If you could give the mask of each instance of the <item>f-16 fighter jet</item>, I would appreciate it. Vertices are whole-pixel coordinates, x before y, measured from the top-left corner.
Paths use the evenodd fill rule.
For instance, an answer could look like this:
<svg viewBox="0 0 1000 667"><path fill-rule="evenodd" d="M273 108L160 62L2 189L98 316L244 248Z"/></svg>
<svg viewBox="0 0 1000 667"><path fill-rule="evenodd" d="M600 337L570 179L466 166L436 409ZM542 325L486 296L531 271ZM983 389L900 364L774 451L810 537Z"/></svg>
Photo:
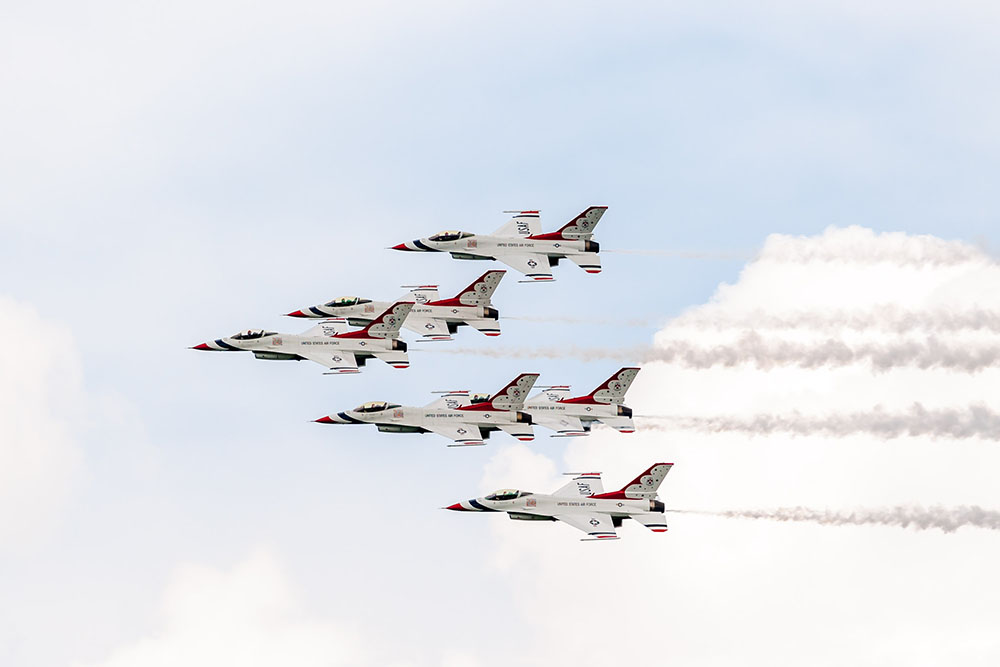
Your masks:
<svg viewBox="0 0 1000 667"><path fill-rule="evenodd" d="M380 432L426 433L431 432L453 440L451 446L484 445L491 432L501 430L523 441L529 441L534 439L530 415L520 410L539 374L529 373L520 375L489 399L475 404L468 404L468 392L450 392L425 407L412 407L384 402L370 402L351 410L320 418L315 422L327 424L375 424Z"/></svg>
<svg viewBox="0 0 1000 667"><path fill-rule="evenodd" d="M485 259L497 260L521 272L531 281L550 281L554 279L550 270L566 257L589 273L601 273L598 243L590 240L596 226L608 207L593 205L555 232L542 233L538 211L520 211L507 223L490 235L478 235L461 231L443 231L432 236L396 245L392 249L407 251L448 252L456 259L480 260Z"/></svg>
<svg viewBox="0 0 1000 667"><path fill-rule="evenodd" d="M581 473L552 494L539 494L511 489L500 490L484 497L453 504L444 509L460 511L507 512L510 519L562 521L586 533L584 540L618 539L616 531L625 519L633 519L655 532L667 532L664 503L657 498L657 490L671 468L673 463L655 463L621 490L604 493L600 473Z"/></svg>
<svg viewBox="0 0 1000 667"><path fill-rule="evenodd" d="M422 335L423 339L437 341L451 340L451 336L460 326L469 325L488 336L500 336L499 312L491 306L491 297L505 274L505 270L493 270L485 273L452 299L439 299L437 285L416 286L402 298L406 301L414 301L414 306L403 326ZM289 313L287 316L305 318L325 318L330 317L345 318L352 326L365 326L380 312L384 311L391 304L357 297L341 297L321 305L312 306Z"/></svg>
<svg viewBox="0 0 1000 667"><path fill-rule="evenodd" d="M532 417L534 423L557 432L552 437L587 436L594 422L602 423L624 433L632 433L635 429L632 410L623 404L625 395L640 369L627 367L621 369L586 396L569 398L569 386L557 386L547 387L540 393L528 399L524 408Z"/></svg>
<svg viewBox="0 0 1000 667"><path fill-rule="evenodd" d="M377 358L397 368L409 367L406 343L397 339L400 327L413 306L411 302L394 303L363 329L344 332L335 321L324 321L301 334L283 334L261 330L251 330L195 346L191 349L214 351L252 351L256 358L272 360L310 360L329 368L332 374L357 373L369 358Z"/></svg>

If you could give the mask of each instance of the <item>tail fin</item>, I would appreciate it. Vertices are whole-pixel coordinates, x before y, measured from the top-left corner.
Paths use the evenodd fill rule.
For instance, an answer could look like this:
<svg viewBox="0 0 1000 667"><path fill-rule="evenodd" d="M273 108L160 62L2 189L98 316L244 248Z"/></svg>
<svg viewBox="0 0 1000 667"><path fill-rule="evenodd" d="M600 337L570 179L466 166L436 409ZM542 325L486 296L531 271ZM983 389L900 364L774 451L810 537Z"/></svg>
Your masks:
<svg viewBox="0 0 1000 667"><path fill-rule="evenodd" d="M640 369L636 367L624 367L617 372L596 388L588 395L576 398L564 399L568 403L577 403L622 404L626 393L630 387Z"/></svg>
<svg viewBox="0 0 1000 667"><path fill-rule="evenodd" d="M402 301L393 304L385 311L368 324L365 328L357 331L341 334L340 338L386 338L391 339L398 338L400 329L415 303Z"/></svg>
<svg viewBox="0 0 1000 667"><path fill-rule="evenodd" d="M659 487L674 464L670 463L655 463L618 491L599 495L594 497L628 499L653 499Z"/></svg>
<svg viewBox="0 0 1000 667"><path fill-rule="evenodd" d="M506 410L517 411L523 408L525 399L539 377L538 373L526 373L518 376L498 392L491 397L489 401L464 406L458 409L465 410L475 410L479 411L490 410Z"/></svg>
<svg viewBox="0 0 1000 667"><path fill-rule="evenodd" d="M573 219L556 232L564 239L571 240L576 239L589 240L592 236L595 228L608 207L606 206L591 206Z"/></svg>
<svg viewBox="0 0 1000 667"><path fill-rule="evenodd" d="M454 300L463 305L475 306L474 305L488 306L492 296L506 272L505 270L492 270L486 272L467 287L456 295Z"/></svg>

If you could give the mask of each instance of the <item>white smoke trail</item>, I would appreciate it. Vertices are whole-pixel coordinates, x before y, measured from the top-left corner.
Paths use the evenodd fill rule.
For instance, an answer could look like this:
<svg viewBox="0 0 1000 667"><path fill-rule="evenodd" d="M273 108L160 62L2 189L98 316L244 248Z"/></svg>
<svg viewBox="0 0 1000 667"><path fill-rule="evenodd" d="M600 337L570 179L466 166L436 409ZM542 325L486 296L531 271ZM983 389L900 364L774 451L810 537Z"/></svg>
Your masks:
<svg viewBox="0 0 1000 667"><path fill-rule="evenodd" d="M985 250L963 242L950 241L927 235L911 235L901 232L877 233L870 229L854 226L843 228L828 227L818 242L817 237L772 235L768 239L757 260L775 263L835 263L847 265L861 265L882 264L896 266L924 268L930 266L942 267L968 264L993 265L994 261Z"/></svg>
<svg viewBox="0 0 1000 667"><path fill-rule="evenodd" d="M732 343L712 346L699 346L687 341L667 341L655 346L585 348L574 346L542 346L526 348L442 348L435 350L444 353L504 358L533 359L571 358L585 361L608 359L635 362L664 362L703 370L717 366L730 367L751 363L764 370L781 366L792 366L809 369L843 366L860 363L869 363L876 372L899 367L913 367L921 369L950 369L974 373L1000 364L1000 345L986 345L973 348L966 344L944 343L932 336L923 341L896 341L884 343L849 343L831 338L817 343L798 343L775 338L765 338L754 332L748 332Z"/></svg>
<svg viewBox="0 0 1000 667"><path fill-rule="evenodd" d="M916 402L908 412L890 413L878 408L874 411L818 416L808 416L794 412L788 415L761 414L746 418L718 416L713 417L661 416L638 416L643 430L694 430L711 433L734 432L765 436L779 431L796 435L825 435L840 437L861 433L887 438L924 435L957 439L979 438L994 441L1000 440L1000 414L983 405L976 405L963 409L927 409Z"/></svg>
<svg viewBox="0 0 1000 667"><path fill-rule="evenodd" d="M808 522L830 526L859 525L881 525L922 530L937 529L951 534L963 526L975 527L1000 531L1000 512L981 508L977 506L961 506L951 507L933 506L926 508L919 506L898 506L874 509L859 509L851 511L816 510L799 506L766 510L732 510L716 511L694 510L671 510L676 512L729 518L758 519L786 522Z"/></svg>
<svg viewBox="0 0 1000 667"><path fill-rule="evenodd" d="M1000 311L984 309L969 309L956 312L903 310L889 303L862 311L799 312L780 315L759 311L737 314L707 311L703 309L680 315L669 321L671 328L692 328L716 331L728 329L747 330L813 330L831 333L844 330L885 332L897 334L905 334L920 331L931 333L948 333L962 331L981 331L1000 334ZM550 315L531 316L504 315L504 319L532 322L646 328L663 326L667 317L609 318Z"/></svg>
<svg viewBox="0 0 1000 667"><path fill-rule="evenodd" d="M858 331L880 331L904 334L919 330L930 332L981 331L1000 333L1000 311L989 309L968 309L960 311L932 310L921 311L905 310L889 304L858 311L797 312L785 315L775 315L761 311L739 314L726 314L703 309L678 316L670 322L672 327L688 327L713 330L730 329L810 329L822 331L853 330Z"/></svg>
<svg viewBox="0 0 1000 667"><path fill-rule="evenodd" d="M749 251L694 251L659 249L602 249L602 253L626 254L631 255L659 257L667 257L681 259L737 260L748 260L754 258L754 253Z"/></svg>
<svg viewBox="0 0 1000 667"><path fill-rule="evenodd" d="M666 318L632 318L628 319L608 318L586 318L562 316L512 316L504 315L503 319L510 320L546 323L552 323L569 324L585 326L591 325L606 326L620 326L642 328L648 328L661 326Z"/></svg>
<svg viewBox="0 0 1000 667"><path fill-rule="evenodd" d="M757 262L805 264L810 263L835 263L858 266L880 264L902 267L940 267L967 264L993 265L995 261L987 250L964 242L949 241L928 235L910 235L902 232L880 233L857 225L843 228L830 227L822 234L820 243L815 236L790 236L778 234L771 235L759 251L738 250L732 251L709 251L662 249L605 249L601 252L647 256L700 259L745 259Z"/></svg>

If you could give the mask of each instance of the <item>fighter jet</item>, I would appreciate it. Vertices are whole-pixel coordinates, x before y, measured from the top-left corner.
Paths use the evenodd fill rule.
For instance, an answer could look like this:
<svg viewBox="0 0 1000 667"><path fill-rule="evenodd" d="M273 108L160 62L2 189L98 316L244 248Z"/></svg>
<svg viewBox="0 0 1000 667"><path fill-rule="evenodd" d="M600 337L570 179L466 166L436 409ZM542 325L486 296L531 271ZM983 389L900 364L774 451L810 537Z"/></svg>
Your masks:
<svg viewBox="0 0 1000 667"><path fill-rule="evenodd" d="M443 509L460 511L507 512L510 519L521 520L562 521L586 533L586 540L618 539L616 531L625 519L633 519L655 532L666 532L665 504L656 497L658 488L673 465L672 463L656 463L618 491L604 493L600 473L575 473L572 480L552 494L540 494L512 489L499 490L484 497L453 504Z"/></svg>
<svg viewBox="0 0 1000 667"><path fill-rule="evenodd" d="M500 336L499 313L491 304L491 297L505 274L505 270L492 270L485 273L452 299L439 299L437 285L414 286L401 300L414 302L414 306L402 326L421 334L423 340L448 341L460 326L468 325L489 336ZM358 297L341 297L323 304L309 307L286 314L291 317L308 318L344 317L351 326L365 326L380 312L392 304Z"/></svg>
<svg viewBox="0 0 1000 667"><path fill-rule="evenodd" d="M551 269L566 257L589 273L601 273L598 243L590 240L597 224L606 210L607 206L591 206L556 232L542 233L538 211L507 211L515 216L491 235L478 235L462 231L443 231L429 237L395 245L392 249L406 251L448 252L456 259L481 260L497 260L524 274L529 281L554 281Z"/></svg>
<svg viewBox="0 0 1000 667"><path fill-rule="evenodd" d="M310 360L331 369L329 374L357 373L369 358L377 358L397 368L409 367L406 343L398 339L399 329L413 306L413 302L397 302L376 317L365 328L354 331L345 331L346 321L327 320L300 334L284 334L261 330L249 330L224 338L197 345L191 349L214 351L252 351L256 358L272 360Z"/></svg>
<svg viewBox="0 0 1000 667"><path fill-rule="evenodd" d="M325 424L375 424L380 432L411 433L432 432L452 440L451 446L467 446L484 445L491 432L501 430L523 441L529 441L534 439L531 416L521 410L525 399L539 375L527 372L518 376L501 390L487 400L473 404L468 403L468 392L449 392L425 407L412 407L380 401L366 403L354 409L323 417L314 421Z"/></svg>
<svg viewBox="0 0 1000 667"><path fill-rule="evenodd" d="M547 386L538 394L526 401L524 410L531 415L534 423L554 431L553 437L588 436L594 422L602 423L624 433L634 433L635 427L632 419L633 411L623 404L625 395L640 369L625 366L587 395L569 398L569 386Z"/></svg>

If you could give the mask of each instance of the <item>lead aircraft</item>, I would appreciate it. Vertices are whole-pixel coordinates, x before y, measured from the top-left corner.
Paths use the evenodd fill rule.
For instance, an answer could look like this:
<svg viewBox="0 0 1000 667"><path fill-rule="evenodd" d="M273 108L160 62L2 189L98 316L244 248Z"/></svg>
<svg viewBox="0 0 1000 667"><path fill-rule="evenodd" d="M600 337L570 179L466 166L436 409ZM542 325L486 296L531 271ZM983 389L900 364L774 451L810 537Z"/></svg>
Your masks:
<svg viewBox="0 0 1000 667"><path fill-rule="evenodd" d="M403 326L420 334L424 340L448 341L460 326L468 325L488 336L500 336L499 312L492 307L491 298L506 272L502 270L492 270L485 273L451 299L439 299L437 285L425 285L413 287L401 300L415 302ZM344 318L352 326L365 326L379 313L384 311L391 303L356 297L340 297L323 304L308 307L286 314L291 317L306 318Z"/></svg>
<svg viewBox="0 0 1000 667"><path fill-rule="evenodd" d="M444 508L457 511L506 512L510 519L523 520L562 521L588 534L583 540L618 539L616 531L625 519L632 519L656 532L666 532L665 504L657 498L658 488L672 467L673 463L655 463L619 491L604 493L600 473L575 473L572 480L552 494L540 494L512 489L503 489L483 497L457 503Z"/></svg>
<svg viewBox="0 0 1000 667"><path fill-rule="evenodd" d="M375 424L380 432L405 433L435 433L451 440L450 446L467 446L484 445L491 432L500 430L522 441L529 441L534 439L531 416L521 410L525 399L538 377L536 373L526 373L518 376L490 398L475 404L468 404L468 392L450 392L424 407L404 406L383 401L366 403L354 409L323 417L314 421L325 424Z"/></svg>
<svg viewBox="0 0 1000 667"><path fill-rule="evenodd" d="M364 328L354 331L344 331L344 322L331 320L322 322L301 334L284 334L262 330L249 330L227 337L193 346L192 349L210 351L251 351L257 359L278 360L309 360L329 368L331 374L357 373L369 358L377 358L397 368L408 368L407 343L398 339L400 328L413 306L413 302L396 302L376 317Z"/></svg>
<svg viewBox="0 0 1000 667"><path fill-rule="evenodd" d="M562 259L569 259L589 273L600 273L602 269L599 254L599 244L591 240L594 229L607 209L607 206L591 206L555 232L542 233L539 211L517 211L512 219L490 235L479 235L462 231L444 231L428 237L396 245L392 249L404 251L448 252L456 259L479 260L497 260L524 274L528 281L554 281L551 269Z"/></svg>

